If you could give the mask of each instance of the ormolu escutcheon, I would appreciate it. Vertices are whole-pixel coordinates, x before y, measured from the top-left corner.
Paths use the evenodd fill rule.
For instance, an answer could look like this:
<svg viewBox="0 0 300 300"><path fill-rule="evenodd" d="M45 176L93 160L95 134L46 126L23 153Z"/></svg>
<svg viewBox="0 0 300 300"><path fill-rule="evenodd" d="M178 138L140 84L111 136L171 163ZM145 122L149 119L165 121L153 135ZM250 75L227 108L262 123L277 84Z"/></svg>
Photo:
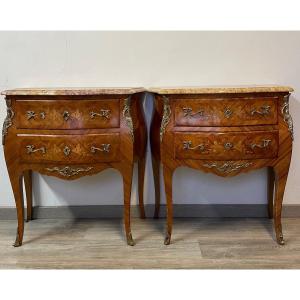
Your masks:
<svg viewBox="0 0 300 300"><path fill-rule="evenodd" d="M68 121L70 117L70 113L68 111L64 111L63 113L63 117L65 121Z"/></svg>

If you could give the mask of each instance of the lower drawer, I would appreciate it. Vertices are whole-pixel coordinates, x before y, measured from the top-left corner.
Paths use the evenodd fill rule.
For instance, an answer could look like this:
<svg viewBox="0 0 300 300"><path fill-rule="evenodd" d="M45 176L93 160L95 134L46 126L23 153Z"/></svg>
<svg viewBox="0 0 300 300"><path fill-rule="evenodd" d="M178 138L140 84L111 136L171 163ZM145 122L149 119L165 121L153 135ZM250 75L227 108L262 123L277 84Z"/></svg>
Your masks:
<svg viewBox="0 0 300 300"><path fill-rule="evenodd" d="M174 151L175 158L182 159L194 159L198 160L213 159L226 160L228 159L233 160L248 159L271 158L277 157L278 149L278 131L258 131L254 132L225 132L210 133L204 132L190 133L174 132Z"/></svg>
<svg viewBox="0 0 300 300"><path fill-rule="evenodd" d="M96 162L109 162L118 161L120 158L120 138L119 133L112 133L110 134L99 134L77 135L19 135L19 145L20 157L23 162L28 162L32 163L39 162L85 163Z"/></svg>

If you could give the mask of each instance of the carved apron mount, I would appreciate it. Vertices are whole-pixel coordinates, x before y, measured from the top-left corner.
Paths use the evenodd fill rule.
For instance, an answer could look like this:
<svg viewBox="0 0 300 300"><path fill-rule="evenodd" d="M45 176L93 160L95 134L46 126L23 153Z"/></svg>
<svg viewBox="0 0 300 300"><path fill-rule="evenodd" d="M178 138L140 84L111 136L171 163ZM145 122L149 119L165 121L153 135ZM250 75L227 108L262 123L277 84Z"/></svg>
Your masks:
<svg viewBox="0 0 300 300"><path fill-rule="evenodd" d="M6 144L5 143L5 138L8 133L8 128L12 126L12 120L15 114L14 113L11 107L11 100L7 99L6 100L7 110L7 114L3 124L2 135L2 145Z"/></svg>
<svg viewBox="0 0 300 300"><path fill-rule="evenodd" d="M75 168L69 167L71 166L67 166L62 168L56 167L50 168L46 168L47 171L52 172L57 172L61 175L66 177L70 177L76 175L77 175L82 172L89 172L94 167L80 168L82 167Z"/></svg>
<svg viewBox="0 0 300 300"><path fill-rule="evenodd" d="M203 166L211 169L215 169L219 172L228 174L233 172L238 171L241 169L243 169L247 168L252 165L252 162L248 162L242 163L231 161L227 161L229 162L219 163L215 162L211 163L204 163Z"/></svg>
<svg viewBox="0 0 300 300"><path fill-rule="evenodd" d="M134 132L133 123L131 115L131 96L127 98L126 97L123 111L123 117L125 118L126 122L127 125L130 131L131 136L133 143L134 141Z"/></svg>
<svg viewBox="0 0 300 300"><path fill-rule="evenodd" d="M291 116L289 112L289 96L291 95L287 95L283 97L285 98L284 99L282 109L282 113L284 121L287 123L288 127L288 129L290 132L292 140L294 140L293 123L292 117Z"/></svg>
<svg viewBox="0 0 300 300"><path fill-rule="evenodd" d="M162 141L163 137L164 134L167 126L170 120L171 114L171 109L170 105L169 100L166 96L162 96L163 98L163 115L161 123L160 132L160 141Z"/></svg>

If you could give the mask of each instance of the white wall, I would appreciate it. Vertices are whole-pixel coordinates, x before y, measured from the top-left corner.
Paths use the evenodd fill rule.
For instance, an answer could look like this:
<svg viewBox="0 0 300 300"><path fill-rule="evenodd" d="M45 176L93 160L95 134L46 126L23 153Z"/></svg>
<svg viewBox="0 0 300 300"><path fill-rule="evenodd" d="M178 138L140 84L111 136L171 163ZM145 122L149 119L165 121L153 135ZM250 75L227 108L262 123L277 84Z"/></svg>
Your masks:
<svg viewBox="0 0 300 300"><path fill-rule="evenodd" d="M83 86L146 86L216 85L279 84L292 86L296 90L291 99L291 111L294 118L295 137L293 158L285 196L285 203L300 204L300 159L299 155L300 145L299 139L300 123L298 116L300 115L300 32L0 32L0 90L23 87ZM174 203L266 203L266 170L261 170L229 179L220 178L210 174L203 174L199 171L183 168L176 171L174 178ZM35 204L47 206L97 204L122 204L121 176L116 171L107 170L100 174L70 182L61 181L56 178L34 175L34 188ZM0 206L13 206L14 202L2 151L0 151ZM146 204L154 203L152 172L150 160L148 155L147 173L145 188ZM2 123L6 113L5 103L1 97L0 118ZM148 120L152 109L151 95L145 103ZM136 204L136 191L131 202Z"/></svg>

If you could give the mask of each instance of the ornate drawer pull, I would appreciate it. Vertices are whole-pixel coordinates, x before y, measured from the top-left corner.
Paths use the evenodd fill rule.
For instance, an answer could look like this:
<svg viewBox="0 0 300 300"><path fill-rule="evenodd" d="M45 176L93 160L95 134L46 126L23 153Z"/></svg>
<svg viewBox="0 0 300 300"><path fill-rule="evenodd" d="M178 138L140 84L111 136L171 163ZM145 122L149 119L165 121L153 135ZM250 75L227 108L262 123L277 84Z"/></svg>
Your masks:
<svg viewBox="0 0 300 300"><path fill-rule="evenodd" d="M28 111L26 112L27 116L27 120L34 119L36 115L37 114L33 111ZM45 119L46 113L44 112L40 112L39 114L41 119Z"/></svg>
<svg viewBox="0 0 300 300"><path fill-rule="evenodd" d="M70 113L68 111L64 111L63 113L63 117L65 121L68 121L70 117Z"/></svg>
<svg viewBox="0 0 300 300"><path fill-rule="evenodd" d="M101 148L99 148L92 146L91 149L91 153L96 153L98 151L108 153L110 152L110 148L111 144L101 144Z"/></svg>
<svg viewBox="0 0 300 300"><path fill-rule="evenodd" d="M228 108L225 108L224 112L224 116L228 119L232 116L233 112L230 108L226 107Z"/></svg>
<svg viewBox="0 0 300 300"><path fill-rule="evenodd" d="M204 117L204 110L200 110L197 112L193 113L193 112L192 108L186 107L188 108L182 108L184 115L184 117L197 117L198 114L198 117Z"/></svg>
<svg viewBox="0 0 300 300"><path fill-rule="evenodd" d="M263 148L267 148L271 142L271 140L267 140L265 139L263 140L262 140L261 144L255 144L255 143L250 145L251 149L253 149L257 147L263 149Z"/></svg>
<svg viewBox="0 0 300 300"><path fill-rule="evenodd" d="M265 106L261 106L260 109L256 110L258 109L255 109L251 110L251 115L257 114L262 115L269 115L270 113L270 109L271 107L267 105L263 105Z"/></svg>
<svg viewBox="0 0 300 300"><path fill-rule="evenodd" d="M229 150L233 148L233 144L229 142L227 142L224 144L224 148L227 150Z"/></svg>
<svg viewBox="0 0 300 300"><path fill-rule="evenodd" d="M90 112L90 118L92 119L96 118L94 117L96 116L102 117L108 119L110 118L110 115L111 111L109 110L101 109L99 113L93 112L94 111Z"/></svg>
<svg viewBox="0 0 300 300"><path fill-rule="evenodd" d="M203 152L207 149L205 149L205 145L206 144L202 143L196 146L192 147L192 141L184 141L183 144L183 149L186 150L193 150L198 149L201 151L199 152Z"/></svg>
<svg viewBox="0 0 300 300"><path fill-rule="evenodd" d="M35 149L35 146L33 145L28 145L26 146L27 150L27 154L29 154L40 151L44 154L46 153L46 148L44 147L38 148L40 149Z"/></svg>

